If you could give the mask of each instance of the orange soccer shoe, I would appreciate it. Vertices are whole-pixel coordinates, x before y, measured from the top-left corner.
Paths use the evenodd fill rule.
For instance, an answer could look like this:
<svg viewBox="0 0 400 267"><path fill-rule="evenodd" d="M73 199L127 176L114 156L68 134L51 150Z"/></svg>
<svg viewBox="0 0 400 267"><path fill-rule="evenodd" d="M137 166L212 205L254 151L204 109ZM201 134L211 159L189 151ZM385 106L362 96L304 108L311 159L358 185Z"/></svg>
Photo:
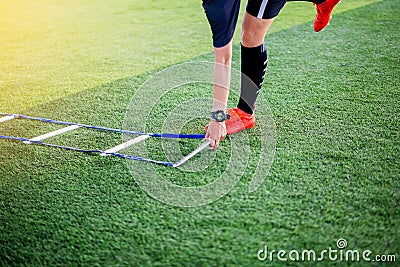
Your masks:
<svg viewBox="0 0 400 267"><path fill-rule="evenodd" d="M227 111L230 116L230 119L226 120L225 122L227 134L233 134L244 130L247 129L253 128L255 124L255 120L254 113L251 115L243 111L238 108L231 108L227 110ZM208 129L208 125L207 124L206 129L207 130Z"/></svg>
<svg viewBox="0 0 400 267"><path fill-rule="evenodd" d="M326 1L320 4L316 4L316 13L317 11L316 17L314 21L314 29L317 33L318 32L324 29L329 23L329 22L333 8L341 1L339 0L326 0Z"/></svg>

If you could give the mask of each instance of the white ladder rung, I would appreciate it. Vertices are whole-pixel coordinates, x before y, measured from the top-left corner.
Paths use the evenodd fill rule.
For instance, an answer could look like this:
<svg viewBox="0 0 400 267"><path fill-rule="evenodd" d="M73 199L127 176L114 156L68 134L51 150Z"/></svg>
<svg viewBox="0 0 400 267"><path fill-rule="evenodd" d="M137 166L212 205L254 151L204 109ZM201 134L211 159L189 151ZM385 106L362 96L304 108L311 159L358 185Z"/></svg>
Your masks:
<svg viewBox="0 0 400 267"><path fill-rule="evenodd" d="M16 115L9 115L5 116L1 118L0 119L0 123L3 122L14 119L15 117L16 119Z"/></svg>
<svg viewBox="0 0 400 267"><path fill-rule="evenodd" d="M127 148L131 146L147 139L152 136L146 135L142 135L116 146L109 149L100 154L102 156L107 156L107 153L114 153Z"/></svg>
<svg viewBox="0 0 400 267"><path fill-rule="evenodd" d="M76 125L72 125L52 132L47 133L43 135L42 135L29 139L29 141L24 141L25 144L29 144L33 143L30 141L39 141L61 134L74 130L81 127L82 126Z"/></svg>
<svg viewBox="0 0 400 267"><path fill-rule="evenodd" d="M187 161L193 157L205 148L209 146L211 142L211 140L210 139L206 139L199 147L183 158L177 162L173 164L173 167L178 167L180 166Z"/></svg>

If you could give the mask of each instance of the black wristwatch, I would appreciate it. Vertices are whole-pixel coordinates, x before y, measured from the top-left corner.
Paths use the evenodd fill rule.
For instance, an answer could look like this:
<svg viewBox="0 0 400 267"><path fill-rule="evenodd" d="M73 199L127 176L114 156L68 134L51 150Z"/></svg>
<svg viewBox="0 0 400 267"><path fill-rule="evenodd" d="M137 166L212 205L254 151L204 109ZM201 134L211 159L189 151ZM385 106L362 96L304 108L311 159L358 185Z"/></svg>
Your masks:
<svg viewBox="0 0 400 267"><path fill-rule="evenodd" d="M218 110L211 113L211 118L216 120L218 122L222 122L226 120L230 119L230 115L226 113L222 110Z"/></svg>

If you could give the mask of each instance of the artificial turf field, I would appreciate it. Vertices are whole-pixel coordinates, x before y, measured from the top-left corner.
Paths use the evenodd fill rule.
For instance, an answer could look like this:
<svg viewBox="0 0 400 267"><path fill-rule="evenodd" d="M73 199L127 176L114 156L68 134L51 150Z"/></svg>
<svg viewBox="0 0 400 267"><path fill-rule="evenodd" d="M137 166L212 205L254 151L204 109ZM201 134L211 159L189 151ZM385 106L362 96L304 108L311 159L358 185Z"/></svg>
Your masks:
<svg viewBox="0 0 400 267"><path fill-rule="evenodd" d="M274 161L264 183L255 192L249 193L247 188L258 162L250 161L235 188L225 196L207 205L191 208L167 205L151 197L138 186L125 160L91 155L0 140L0 266L277 266L281 265L314 266L366 266L366 262L325 260L321 262L303 261L259 261L256 254L267 245L269 249L291 251L337 249L336 241L344 237L350 250L372 250L372 255L395 255L397 262L369 262L370 265L398 265L400 246L399 85L400 1L344 0L335 10L331 24L321 33L313 33L314 7L308 3L289 3L274 23L266 40L269 53L269 67L261 98L268 103L276 126L276 144ZM133 95L146 80L167 67L182 63L213 60L210 31L199 1L0 1L0 113L16 113L117 128L123 127L127 108ZM217 153L215 162L205 170L193 173L154 165L155 171L165 179L184 186L197 186L210 182L224 170L229 153L229 138ZM110 146L121 142L123 136L89 132L71 133L54 138L54 142L84 147ZM0 134L32 137L52 129L51 125L14 120L0 124ZM166 95L163 104L153 108L162 118L189 94L211 95L211 88L192 85L177 94ZM248 131L252 155L259 155L257 129ZM240 69L240 46L237 32L234 45L233 68ZM183 130L203 133L205 120L193 122ZM147 144L152 157L164 156L157 150L158 142L150 140ZM158 130L157 118L147 122L149 129ZM181 144L181 150L194 149L193 143ZM236 99L232 97L229 104L233 106ZM140 170L141 163L134 166Z"/></svg>

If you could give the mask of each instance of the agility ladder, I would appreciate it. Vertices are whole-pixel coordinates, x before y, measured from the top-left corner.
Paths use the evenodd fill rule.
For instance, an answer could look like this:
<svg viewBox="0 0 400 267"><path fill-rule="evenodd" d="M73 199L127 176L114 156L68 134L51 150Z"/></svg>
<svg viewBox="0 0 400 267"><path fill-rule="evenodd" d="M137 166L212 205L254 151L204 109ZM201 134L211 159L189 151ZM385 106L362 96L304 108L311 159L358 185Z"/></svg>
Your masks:
<svg viewBox="0 0 400 267"><path fill-rule="evenodd" d="M118 153L119 151L130 147L151 137L173 139L204 139L205 135L203 134L184 134L162 133L150 133L109 128L78 123L60 121L49 119L16 114L6 114L0 113L0 123L15 119L23 119L37 121L54 124L65 125L66 127L38 136L31 138L16 137L12 136L0 135L0 139L6 140L19 141L25 144L33 144L43 146L53 147L85 153L96 153L102 156L114 156L127 159L147 162L174 167L178 167L187 161L205 148L210 145L210 140L206 139L200 146L177 162L175 163L164 161L160 161L141 157ZM114 147L106 150L90 149L84 149L48 143L43 142L42 140L71 131L78 129L79 128L84 128L96 130L120 133L132 135L138 135L138 136Z"/></svg>

